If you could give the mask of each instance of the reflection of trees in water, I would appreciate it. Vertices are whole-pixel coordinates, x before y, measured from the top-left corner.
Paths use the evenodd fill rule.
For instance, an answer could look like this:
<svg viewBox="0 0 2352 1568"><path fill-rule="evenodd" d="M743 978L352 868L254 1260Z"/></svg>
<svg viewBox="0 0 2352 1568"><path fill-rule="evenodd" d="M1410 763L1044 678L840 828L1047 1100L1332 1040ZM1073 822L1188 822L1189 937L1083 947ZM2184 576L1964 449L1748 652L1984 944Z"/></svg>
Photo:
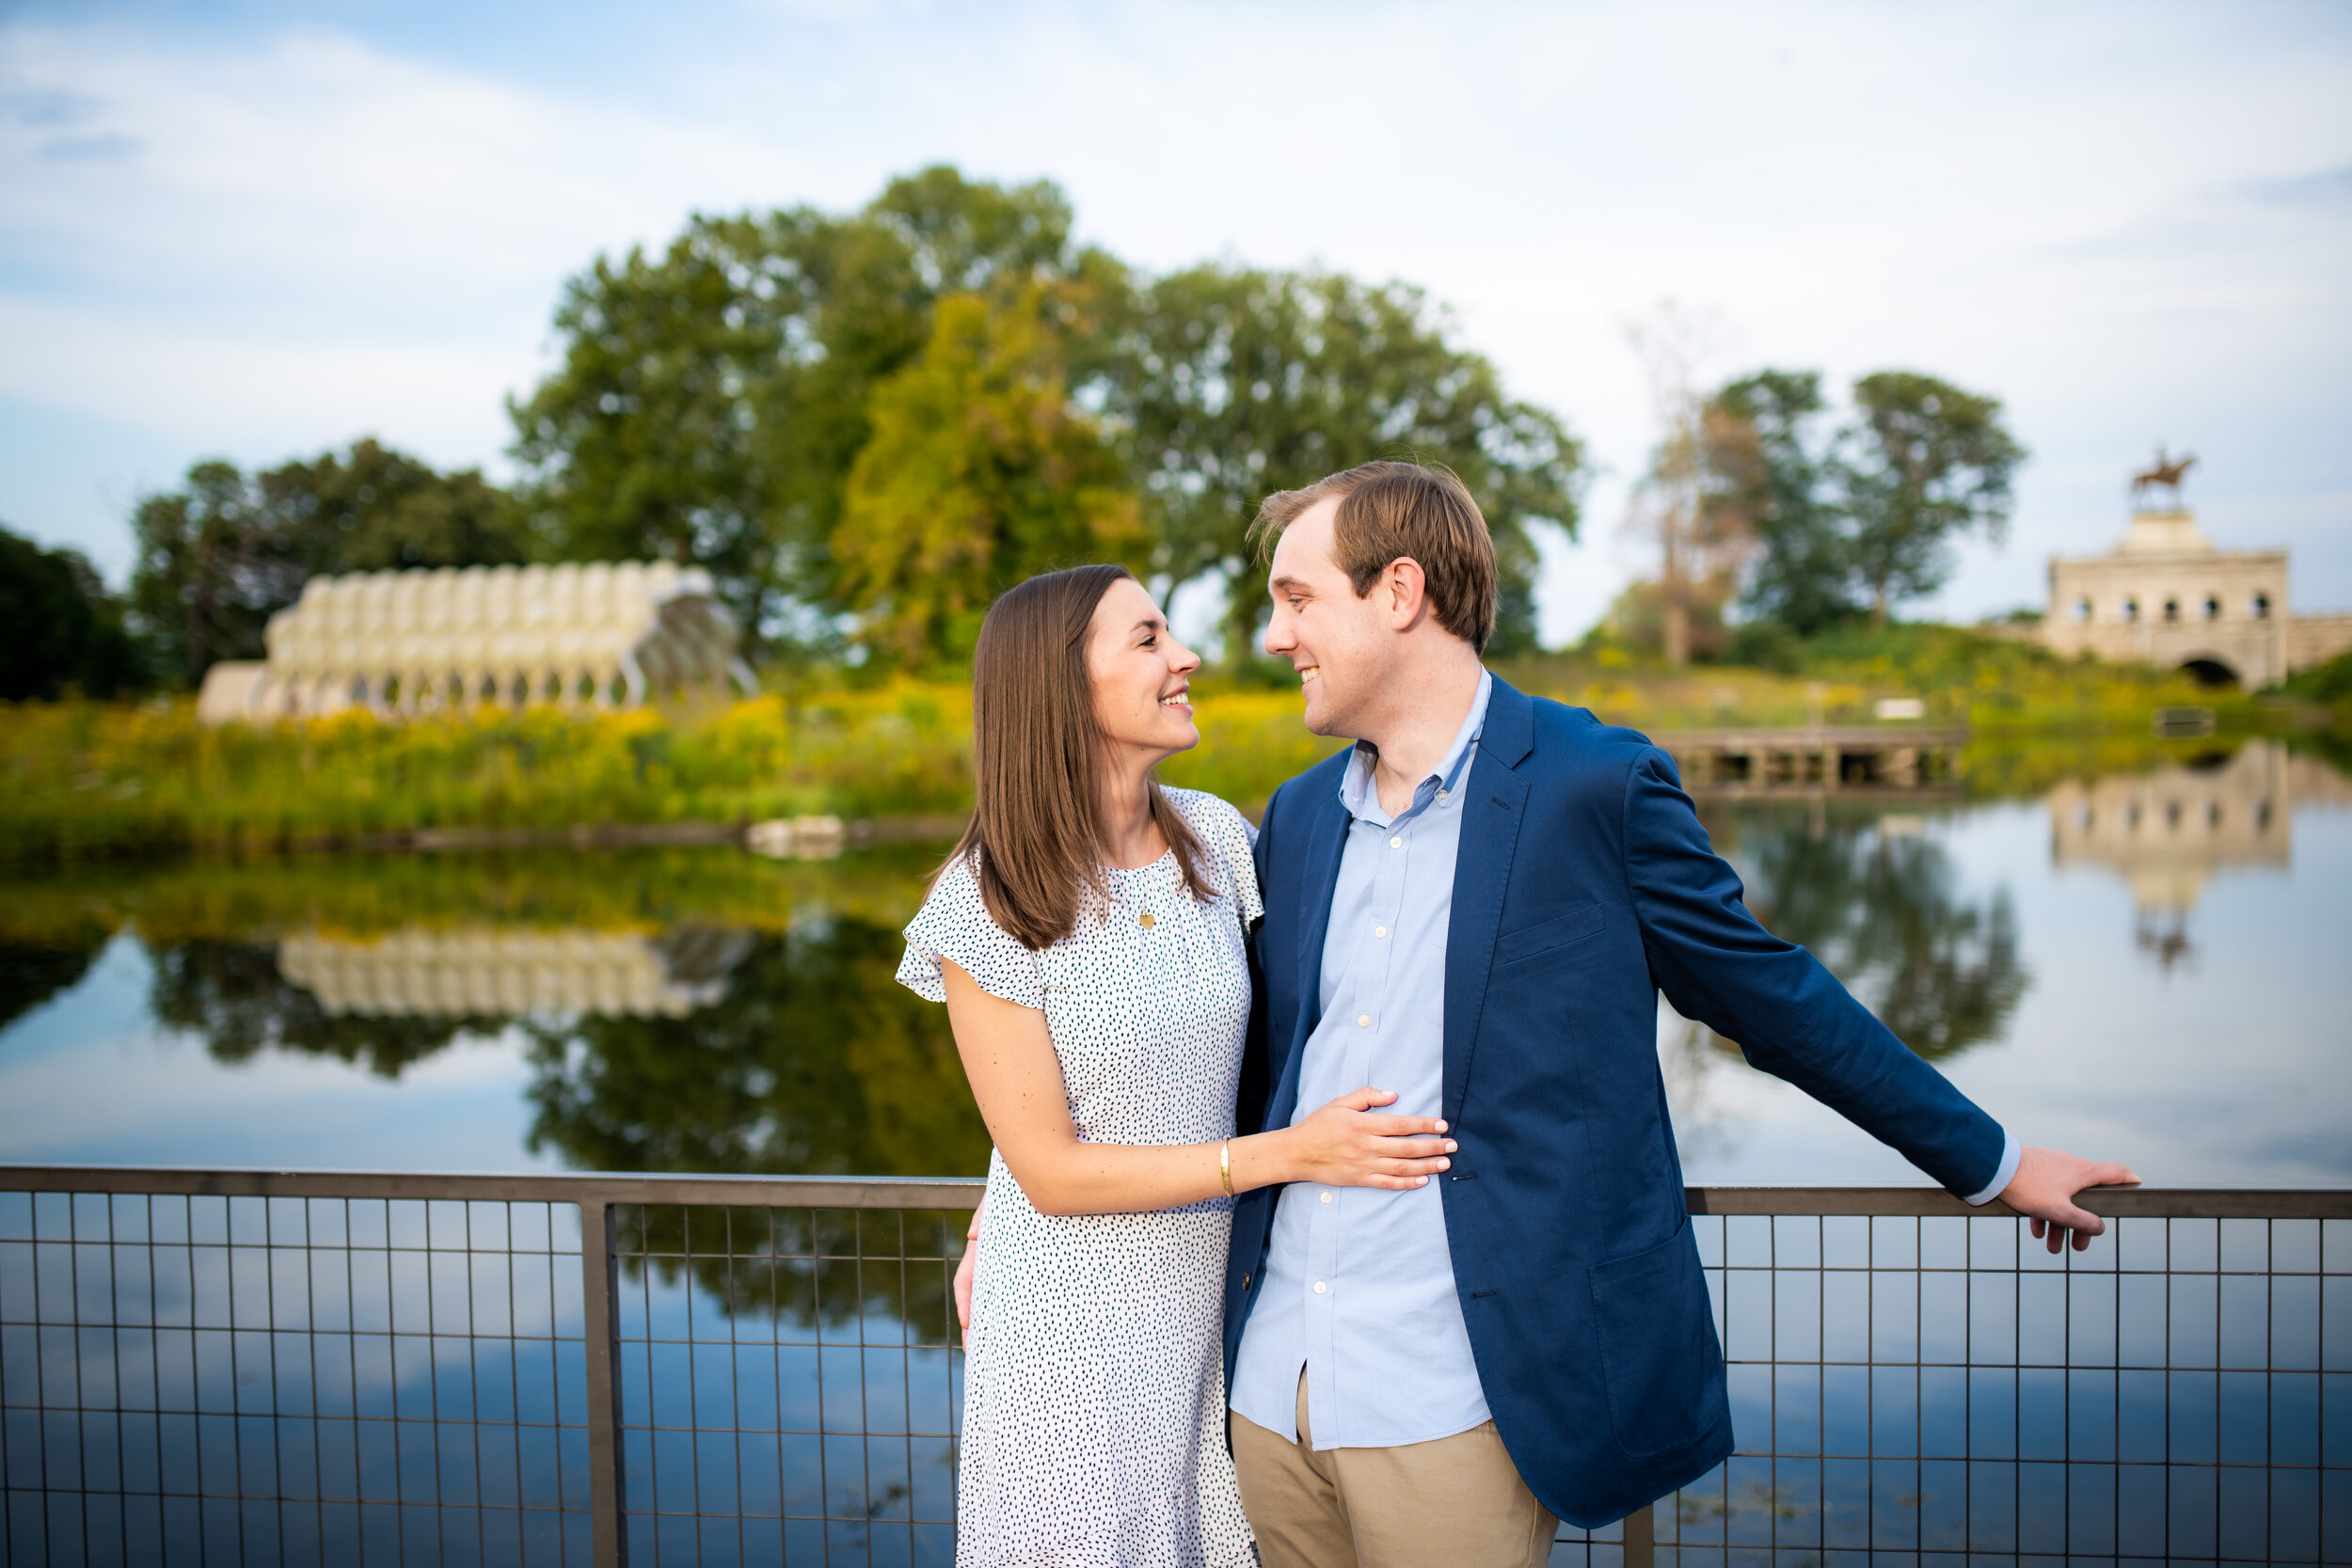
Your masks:
<svg viewBox="0 0 2352 1568"><path fill-rule="evenodd" d="M680 1282L689 1279L731 1318L765 1319L806 1332L820 1324L834 1330L860 1318L905 1323L913 1345L945 1348L956 1339L948 1289L969 1215L960 1212L873 1210L862 1211L631 1205L616 1210L617 1255L628 1291L648 1290L647 1319L678 1322ZM868 1334L869 1340L895 1344L895 1335Z"/></svg>
<svg viewBox="0 0 2352 1568"><path fill-rule="evenodd" d="M803 920L787 935L678 929L658 943L680 981L724 983L716 999L684 1016L438 1017L329 1015L310 992L282 978L270 945L199 939L156 950L152 1009L159 1020L200 1037L215 1058L235 1063L272 1050L338 1057L390 1077L462 1037L518 1027L533 1066L532 1148L556 1150L572 1168L725 1173L977 1175L985 1169L990 1141L966 1085L943 1010L895 983L903 942L895 928L862 919ZM860 1250L860 1238L825 1229L862 1217L660 1207L626 1215L632 1277L644 1263L667 1285L685 1273L733 1311L811 1324L878 1311L933 1326L943 1320L947 1264L895 1261L900 1248L939 1258L961 1243L938 1214L867 1213L864 1227L906 1225L906 1237L865 1235L866 1263L779 1256ZM643 1257L686 1253L691 1216L693 1258Z"/></svg>
<svg viewBox="0 0 2352 1568"><path fill-rule="evenodd" d="M1773 934L1807 947L1915 1051L1931 1060L1950 1056L2002 1034L2031 979L2018 957L2015 910L2006 888L1981 898L1963 893L1957 868L1944 844L1918 832L1915 821L1804 816L1778 812L1740 816L1736 842L1751 909Z"/></svg>
<svg viewBox="0 0 2352 1568"><path fill-rule="evenodd" d="M894 982L902 943L896 929L862 919L804 920L787 935L679 927L656 942L675 977L717 997L683 1017L562 1015L490 1016L336 1015L281 974L270 944L199 939L155 949L151 1008L159 1021L200 1037L216 1060L241 1062L271 1050L337 1057L391 1078L459 1038L519 1026L534 1068L532 1148L553 1148L574 1168L659 1171L973 1175L984 1170L989 1146L942 1010ZM85 953L49 958L51 979L90 960ZM35 958L21 963L29 995L40 978Z"/></svg>
<svg viewBox="0 0 2352 1568"><path fill-rule="evenodd" d="M495 1033L503 1021L482 1017L370 1017L330 1014L311 992L287 982L279 973L275 944L200 938L152 949L154 975L150 1006L159 1021L201 1038L214 1058L236 1064L270 1049L334 1057L390 1079L463 1036Z"/></svg>
<svg viewBox="0 0 2352 1568"><path fill-rule="evenodd" d="M0 1029L81 981L113 933L106 926L93 925L85 932L60 932L57 942L34 943L0 943Z"/></svg>
<svg viewBox="0 0 2352 1568"><path fill-rule="evenodd" d="M943 1009L916 998L893 979L903 947L897 931L863 920L805 922L787 936L762 935L736 966L724 998L681 1021L612 1017L526 1022L537 1073L532 1148L553 1147L577 1167L612 1170L970 1175L985 1169L989 1140L964 1081Z"/></svg>
<svg viewBox="0 0 2352 1568"><path fill-rule="evenodd" d="M964 1079L944 1012L895 983L903 943L896 929L857 919L803 923L786 936L761 935L734 967L725 999L679 1021L618 1016L526 1022L534 1064L532 1148L554 1148L576 1168L727 1173L975 1175L985 1169L990 1142ZM646 1267L665 1286L686 1274L730 1312L803 1324L841 1323L862 1310L928 1326L929 1340L943 1333L947 1264L894 1260L907 1252L950 1256L943 1218L933 1213L843 1213L648 1207L623 1214L623 1257L632 1279Z"/></svg>

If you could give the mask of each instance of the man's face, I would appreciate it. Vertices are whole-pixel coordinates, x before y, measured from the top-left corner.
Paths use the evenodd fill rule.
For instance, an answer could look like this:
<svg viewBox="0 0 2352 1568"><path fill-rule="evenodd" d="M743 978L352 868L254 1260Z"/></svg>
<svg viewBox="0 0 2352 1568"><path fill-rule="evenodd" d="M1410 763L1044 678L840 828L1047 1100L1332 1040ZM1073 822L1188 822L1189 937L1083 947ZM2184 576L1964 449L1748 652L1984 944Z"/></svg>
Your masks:
<svg viewBox="0 0 2352 1568"><path fill-rule="evenodd" d="M1367 597L1359 599L1347 576L1333 560L1333 530L1340 500L1329 497L1308 509L1280 534L1272 561L1269 586L1274 610L1263 644L1269 655L1288 659L1301 675L1307 728L1319 735L1361 737L1362 725L1377 704L1394 649L1395 634L1389 623L1389 594L1378 584Z"/></svg>

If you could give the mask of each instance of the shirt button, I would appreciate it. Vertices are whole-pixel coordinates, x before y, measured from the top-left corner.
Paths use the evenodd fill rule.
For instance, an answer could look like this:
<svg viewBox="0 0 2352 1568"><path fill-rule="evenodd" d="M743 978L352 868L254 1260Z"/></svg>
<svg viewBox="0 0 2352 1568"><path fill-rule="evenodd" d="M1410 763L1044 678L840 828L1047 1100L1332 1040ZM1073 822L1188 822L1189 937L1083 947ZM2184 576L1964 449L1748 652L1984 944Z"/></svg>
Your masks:
<svg viewBox="0 0 2352 1568"><path fill-rule="evenodd" d="M1327 1290L1327 1286L1325 1282L1319 1281L1315 1281L1313 1287L1315 1293L1326 1293Z"/></svg>
<svg viewBox="0 0 2352 1568"><path fill-rule="evenodd" d="M1359 1026L1368 1027L1372 1022L1369 1014L1361 1014L1357 1021Z"/></svg>
<svg viewBox="0 0 2352 1568"><path fill-rule="evenodd" d="M1448 799L1449 791L1445 789L1441 788L1437 792L1437 800L1441 800Z"/></svg>
<svg viewBox="0 0 2352 1568"><path fill-rule="evenodd" d="M1401 835L1391 837L1389 842L1392 848L1401 847L1403 842Z"/></svg>
<svg viewBox="0 0 2352 1568"><path fill-rule="evenodd" d="M1384 926L1375 927L1375 935L1376 939L1384 939L1387 934L1387 929Z"/></svg>
<svg viewBox="0 0 2352 1568"><path fill-rule="evenodd" d="M1333 1202L1333 1196L1330 1192L1327 1191L1321 1195L1321 1201L1327 1204Z"/></svg>

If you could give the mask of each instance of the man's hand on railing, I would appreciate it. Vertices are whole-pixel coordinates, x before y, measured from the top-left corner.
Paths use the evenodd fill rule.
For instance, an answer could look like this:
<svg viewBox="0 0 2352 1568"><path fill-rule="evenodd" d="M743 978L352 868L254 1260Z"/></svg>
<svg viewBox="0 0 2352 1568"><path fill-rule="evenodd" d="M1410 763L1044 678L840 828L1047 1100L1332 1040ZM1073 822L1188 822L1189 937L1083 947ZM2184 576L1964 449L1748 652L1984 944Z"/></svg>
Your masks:
<svg viewBox="0 0 2352 1568"><path fill-rule="evenodd" d="M2031 1233L2038 1239L2045 1238L2048 1252L2061 1253L2070 1237L2075 1250L2087 1250L2091 1237L2105 1232L2105 1220L2073 1202L2076 1193L2092 1186L2139 1184L2140 1177L2122 1164L2089 1162L2065 1151L2026 1147L2012 1181L1998 1195L2001 1202L2031 1220Z"/></svg>

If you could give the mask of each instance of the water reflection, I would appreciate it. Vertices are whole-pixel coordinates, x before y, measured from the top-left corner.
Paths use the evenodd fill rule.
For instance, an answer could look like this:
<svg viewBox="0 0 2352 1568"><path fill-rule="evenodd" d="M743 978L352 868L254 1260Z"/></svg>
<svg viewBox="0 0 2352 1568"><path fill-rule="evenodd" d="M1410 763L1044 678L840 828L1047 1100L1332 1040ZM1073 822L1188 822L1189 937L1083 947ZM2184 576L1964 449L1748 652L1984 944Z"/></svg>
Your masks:
<svg viewBox="0 0 2352 1568"><path fill-rule="evenodd" d="M495 1033L501 1021L485 1015L373 1016L328 1007L310 989L287 981L278 966L276 944L199 938L151 951L155 969L150 1009L156 1020L199 1040L216 1062L249 1063L265 1052L285 1052L334 1058L390 1079L467 1035Z"/></svg>
<svg viewBox="0 0 2352 1568"><path fill-rule="evenodd" d="M891 981L901 951L897 927L829 917L783 934L688 927L653 940L631 932L400 934L378 942L331 942L306 935L277 945L195 940L158 955L153 1014L202 1041L215 1060L244 1063L267 1051L330 1056L392 1077L466 1037L516 1031L531 1066L529 1148L553 1151L571 1168L728 1173L971 1174L985 1168L988 1147L942 1014Z"/></svg>
<svg viewBox="0 0 2352 1568"><path fill-rule="evenodd" d="M725 848L302 859L92 868L13 882L0 900L0 1158L83 1161L971 1175L984 1168L987 1142L941 1011L894 984L899 939L938 848L851 848L834 861L777 861ZM1862 799L1709 803L1706 822L1768 927L1814 950L1908 1045L2010 1114L2059 1115L2051 1086L2072 1080L2071 1114L2094 1117L2122 1086L2134 1104L2088 1132L2101 1146L2197 1131L2200 1180L2281 1180L2295 1125L2337 1101L2338 988L2324 934L2342 926L2352 863L2344 813L2352 786L2327 763L2267 743L2174 758L2135 773L2066 777L2077 757L2004 762L2023 797L1887 815ZM1731 1044L1669 1018L1664 1037L1677 1123L1695 1180L1908 1180L1855 1133L1745 1069ZM2139 995L2131 923L2148 952L2178 973L2162 997Z"/></svg>
<svg viewBox="0 0 2352 1568"><path fill-rule="evenodd" d="M2293 810L2301 805L2344 803L2352 798L2352 784L2327 764L2273 742L2257 742L2137 774L2060 783L2047 797L2053 864L2061 870L2095 866L2120 874L2129 886L2135 908L2134 942L2166 971L2195 958L2186 920L2214 878L2225 870L2258 867L2284 870L2292 864Z"/></svg>
<svg viewBox="0 0 2352 1568"><path fill-rule="evenodd" d="M1805 946L1918 1054L1947 1064L1974 1047L2004 1037L2033 979L2020 954L2020 922L2010 888L1972 883L1948 840L1947 817L1877 814L1862 802L1756 802L1703 812L1716 847L1740 873L1749 908L1773 934ZM1760 1076L1746 1069L1739 1045L1661 1004L1661 1048L1682 1161L1695 1180L1754 1180L1742 1158L1753 1136L1775 1120L1778 1107L1758 1106L1750 1093Z"/></svg>
<svg viewBox="0 0 2352 1568"><path fill-rule="evenodd" d="M578 1169L969 1175L985 1170L989 1147L941 1008L924 1003L892 980L903 948L896 926L836 916L756 940L735 968L726 997L682 1022L612 1016L525 1021L532 1065L533 1147L549 1146Z"/></svg>
<svg viewBox="0 0 2352 1568"><path fill-rule="evenodd" d="M749 932L689 927L654 936L634 932L508 930L496 927L465 927L450 930L406 927L369 942L309 931L283 939L276 954L277 970L289 982L312 993L329 1016L469 1018L530 1012L681 1019L725 997L729 973L750 946Z"/></svg>
<svg viewBox="0 0 2352 1568"><path fill-rule="evenodd" d="M71 990L118 933L136 932L146 963L145 1015L224 1067L252 1071L302 1061L341 1061L397 1085L467 1046L501 1053L520 1070L524 1151L580 1169L971 1175L985 1168L988 1144L941 1011L894 984L901 926L919 899L933 850L868 853L819 865L715 851L182 865L149 876L32 883L1 922L0 999L19 1016Z"/></svg>
<svg viewBox="0 0 2352 1568"><path fill-rule="evenodd" d="M1755 813L1718 833L1718 842L1743 872L1750 908L1773 934L1807 947L1915 1051L1931 1060L1947 1057L2001 1034L2030 981L2018 951L2018 926L2012 897L2005 886L1988 894L1967 891L1947 845L1919 816L1844 815L1818 808L1806 815Z"/></svg>

